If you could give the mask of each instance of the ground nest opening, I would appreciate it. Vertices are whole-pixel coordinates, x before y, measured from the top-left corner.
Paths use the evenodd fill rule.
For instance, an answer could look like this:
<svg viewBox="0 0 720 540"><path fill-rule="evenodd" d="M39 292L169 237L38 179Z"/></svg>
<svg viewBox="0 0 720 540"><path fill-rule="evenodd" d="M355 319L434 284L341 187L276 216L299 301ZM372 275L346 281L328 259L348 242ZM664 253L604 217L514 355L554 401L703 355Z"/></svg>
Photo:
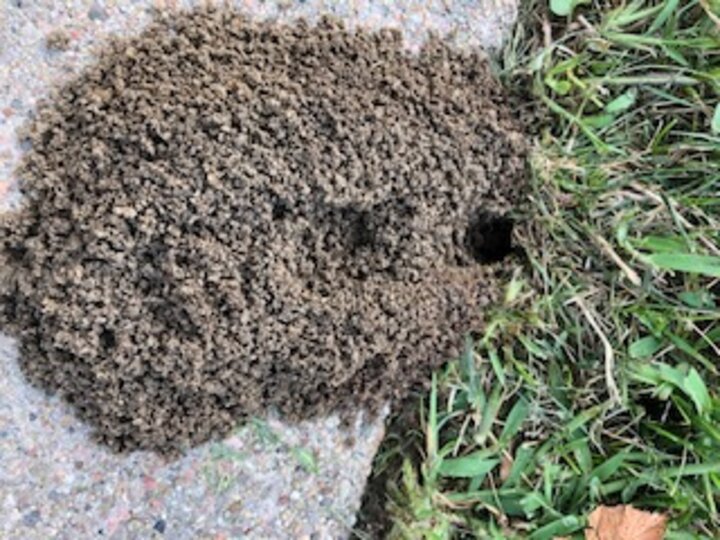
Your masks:
<svg viewBox="0 0 720 540"><path fill-rule="evenodd" d="M430 370L457 353L465 334L481 326L483 311L497 296L494 264L511 252L512 221L506 215L517 202L523 184L524 145L502 92L481 52L455 50L433 37L417 55L406 52L397 31L349 31L333 20L287 25L251 22L231 10L215 9L159 18L136 38L112 41L94 64L42 106L29 128L30 148L18 172L25 204L0 220L3 326L20 340L22 368L31 381L69 401L103 441L118 450L146 448L171 453L225 433L247 417L275 410L291 421L361 407L372 410L427 377Z"/></svg>

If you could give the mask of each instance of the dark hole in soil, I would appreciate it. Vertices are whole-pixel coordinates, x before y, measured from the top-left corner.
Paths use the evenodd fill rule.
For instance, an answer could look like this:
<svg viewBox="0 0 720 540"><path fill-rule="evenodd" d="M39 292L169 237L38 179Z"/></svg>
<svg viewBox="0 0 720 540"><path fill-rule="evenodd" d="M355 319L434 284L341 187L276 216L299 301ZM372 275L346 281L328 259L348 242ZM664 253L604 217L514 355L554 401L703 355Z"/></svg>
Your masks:
<svg viewBox="0 0 720 540"><path fill-rule="evenodd" d="M641 396L636 399L636 403L645 409L645 413L648 419L659 424L664 425L675 424L679 425L683 423L684 418L678 409L674 406L672 402L658 399L650 396Z"/></svg>
<svg viewBox="0 0 720 540"><path fill-rule="evenodd" d="M482 264L497 262L502 260L513 251L511 239L514 223L511 218L480 210L469 223L466 233L466 246L474 260Z"/></svg>
<svg viewBox="0 0 720 540"><path fill-rule="evenodd" d="M290 208L287 201L282 199L278 199L273 203L272 214L272 219L278 221L284 219L289 214Z"/></svg>
<svg viewBox="0 0 720 540"><path fill-rule="evenodd" d="M101 331L99 337L100 343L102 347L106 350L113 349L116 345L116 339L114 331L106 328Z"/></svg>
<svg viewBox="0 0 720 540"><path fill-rule="evenodd" d="M370 212L366 210L362 210L350 207L343 209L342 214L348 229L348 244L350 249L353 253L361 249L372 247L375 243L376 237L376 233Z"/></svg>
<svg viewBox="0 0 720 540"><path fill-rule="evenodd" d="M23 258L27 252L27 248L23 246L19 245L8 245L5 247L5 251L14 262L20 262Z"/></svg>
<svg viewBox="0 0 720 540"><path fill-rule="evenodd" d="M0 312L2 314L9 320L13 320L17 315L17 296L14 294L4 294L0 296L0 304L4 306L4 310Z"/></svg>

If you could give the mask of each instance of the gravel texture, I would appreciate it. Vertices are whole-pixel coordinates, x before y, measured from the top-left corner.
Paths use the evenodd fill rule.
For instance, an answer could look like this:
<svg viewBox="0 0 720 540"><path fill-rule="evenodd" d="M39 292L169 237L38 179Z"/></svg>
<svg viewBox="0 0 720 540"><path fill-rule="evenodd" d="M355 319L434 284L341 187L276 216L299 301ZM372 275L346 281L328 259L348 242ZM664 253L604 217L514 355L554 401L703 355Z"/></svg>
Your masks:
<svg viewBox="0 0 720 540"><path fill-rule="evenodd" d="M205 444L173 462L143 452L118 457L91 442L86 429L57 401L31 388L20 375L14 343L5 337L0 340L0 496L4 520L0 521L0 537L12 539L55 538L303 538L343 538L350 529L375 448L382 437L382 416L369 425L358 418L348 435L339 429L339 419L332 417L289 427L273 419L248 424L220 443ZM138 31L149 19L149 9L177 6L142 3L10 1L0 6L0 204L14 206L18 198L11 175L22 151L15 132L50 88L77 72L92 56L92 46L108 35ZM243 2L241 7L254 17L283 19L303 15L311 19L328 12L351 23L372 27L395 26L402 29L410 47L416 49L430 28L444 35L454 30L456 43L496 46L515 14L514 4L487 2L307 2Z"/></svg>

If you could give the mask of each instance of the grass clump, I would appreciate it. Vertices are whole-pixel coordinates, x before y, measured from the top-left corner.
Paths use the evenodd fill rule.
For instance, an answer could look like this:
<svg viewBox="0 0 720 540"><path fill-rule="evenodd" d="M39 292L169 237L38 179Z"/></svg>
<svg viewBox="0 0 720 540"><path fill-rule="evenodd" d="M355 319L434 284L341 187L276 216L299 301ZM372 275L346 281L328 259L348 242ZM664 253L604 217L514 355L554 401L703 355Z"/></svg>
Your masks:
<svg viewBox="0 0 720 540"><path fill-rule="evenodd" d="M717 2L667 0L663 2L589 2L580 8L555 1L548 6L530 1L500 64L501 75L512 89L524 84L533 94L525 113L536 134L531 167L531 199L516 238L528 256L510 278L505 299L480 339L468 344L464 355L436 375L419 417L420 429L404 438L419 443L396 476L389 472L389 509L393 524L390 538L531 538L582 537L589 511L599 504L627 503L669 514L668 539L717 538L720 533L720 395L718 391L720 346L720 24Z"/></svg>

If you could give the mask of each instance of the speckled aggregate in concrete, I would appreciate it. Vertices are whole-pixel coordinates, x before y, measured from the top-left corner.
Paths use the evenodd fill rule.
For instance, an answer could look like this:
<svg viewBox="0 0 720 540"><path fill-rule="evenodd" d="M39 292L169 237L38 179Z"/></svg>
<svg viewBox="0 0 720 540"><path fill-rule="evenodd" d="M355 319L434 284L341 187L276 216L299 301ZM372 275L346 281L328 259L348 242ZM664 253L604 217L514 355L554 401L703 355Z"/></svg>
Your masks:
<svg viewBox="0 0 720 540"><path fill-rule="evenodd" d="M343 431L336 416L292 426L271 418L245 425L224 441L202 445L178 460L168 461L149 453L114 455L88 438L88 430L63 404L27 385L17 365L17 349L11 340L0 333L0 538L9 540L110 538L117 539L171 538L178 539L293 538L344 538L352 527L371 461L383 434L383 417L367 423L360 412L354 426ZM0 7L0 209L8 209L19 202L12 174L22 153L16 131L50 90L92 60L94 48L107 36L137 33L150 18L153 9L182 9L198 1L2 0ZM498 47L516 15L515 0L244 0L235 3L252 17L287 20L302 16L312 20L329 12L352 25L402 28L408 47L415 50L430 30L450 37L460 45ZM69 39L67 51L47 49L47 35L60 31Z"/></svg>

